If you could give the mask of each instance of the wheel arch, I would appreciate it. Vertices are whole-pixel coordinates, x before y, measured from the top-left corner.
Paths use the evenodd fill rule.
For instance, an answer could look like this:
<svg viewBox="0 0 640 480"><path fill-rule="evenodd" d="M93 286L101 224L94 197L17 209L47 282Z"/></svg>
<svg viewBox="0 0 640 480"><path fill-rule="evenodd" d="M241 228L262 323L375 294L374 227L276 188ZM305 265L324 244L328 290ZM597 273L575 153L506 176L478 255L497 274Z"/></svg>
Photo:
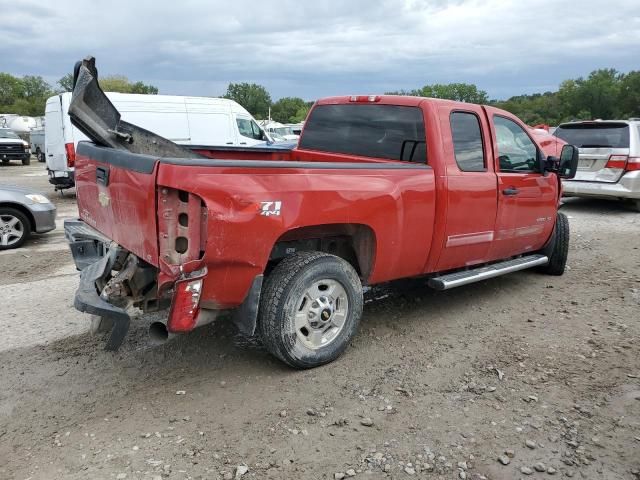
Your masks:
<svg viewBox="0 0 640 480"><path fill-rule="evenodd" d="M12 208L19 211L25 215L28 220L30 224L30 231L33 232L36 230L35 219L33 215L30 210L23 205L19 203L3 201L0 201L0 208L6 207L7 208Z"/></svg>
<svg viewBox="0 0 640 480"><path fill-rule="evenodd" d="M374 230L366 224L352 223L342 223L340 224L324 224L303 226L289 230L281 235L273 245L269 258L269 266L273 266L288 255L301 251L318 251L335 255L349 262L356 269L364 284L370 276L374 266L376 254L376 236Z"/></svg>

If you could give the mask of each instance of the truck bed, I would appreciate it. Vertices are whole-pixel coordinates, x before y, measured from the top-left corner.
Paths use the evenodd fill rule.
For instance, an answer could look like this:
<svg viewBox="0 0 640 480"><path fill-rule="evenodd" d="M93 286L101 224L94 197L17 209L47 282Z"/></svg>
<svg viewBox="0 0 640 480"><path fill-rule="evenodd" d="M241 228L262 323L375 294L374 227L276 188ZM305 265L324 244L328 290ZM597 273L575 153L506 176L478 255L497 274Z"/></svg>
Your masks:
<svg viewBox="0 0 640 480"><path fill-rule="evenodd" d="M371 283L422 274L430 250L435 210L435 176L428 165L402 162L333 162L318 160L278 160L268 153L260 159L255 159L160 158L120 151L84 142L79 145L76 163L76 179L80 217L89 225L170 277L175 275L175 267L194 261L202 262L209 271L203 290L203 303L214 303L218 308L236 306L243 300L254 278L264 272L275 244L280 241L295 238L295 231L333 223L336 218L344 219L352 230L362 229L381 251L390 252L382 258L368 259L368 279ZM180 213L186 214L185 226L179 224ZM335 233L340 234L347 227L341 226Z"/></svg>

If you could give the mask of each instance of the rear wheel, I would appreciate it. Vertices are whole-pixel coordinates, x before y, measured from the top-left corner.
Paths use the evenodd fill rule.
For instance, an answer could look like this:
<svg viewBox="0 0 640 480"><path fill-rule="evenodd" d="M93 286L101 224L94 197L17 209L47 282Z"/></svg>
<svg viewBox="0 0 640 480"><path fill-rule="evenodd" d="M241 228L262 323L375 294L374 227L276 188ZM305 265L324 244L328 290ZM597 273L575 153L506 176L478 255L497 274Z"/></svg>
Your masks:
<svg viewBox="0 0 640 480"><path fill-rule="evenodd" d="M38 148L36 151L36 155L38 162L43 163L44 163L46 159L45 156L44 152L43 152Z"/></svg>
<svg viewBox="0 0 640 480"><path fill-rule="evenodd" d="M21 211L7 207L0 207L0 250L12 249L20 247L28 237L30 235L31 227L29 220Z"/></svg>
<svg viewBox="0 0 640 480"><path fill-rule="evenodd" d="M277 265L265 281L260 303L259 324L263 343L269 352L289 365L298 368L312 368L335 360L346 348L358 329L363 307L363 297L362 286L357 273L349 263L339 257L319 252L300 252L286 258Z"/></svg>
<svg viewBox="0 0 640 480"><path fill-rule="evenodd" d="M566 215L559 212L557 215L555 229L552 240L543 253L549 257L549 263L539 269L546 274L559 276L564 273L568 256L570 233L569 222Z"/></svg>

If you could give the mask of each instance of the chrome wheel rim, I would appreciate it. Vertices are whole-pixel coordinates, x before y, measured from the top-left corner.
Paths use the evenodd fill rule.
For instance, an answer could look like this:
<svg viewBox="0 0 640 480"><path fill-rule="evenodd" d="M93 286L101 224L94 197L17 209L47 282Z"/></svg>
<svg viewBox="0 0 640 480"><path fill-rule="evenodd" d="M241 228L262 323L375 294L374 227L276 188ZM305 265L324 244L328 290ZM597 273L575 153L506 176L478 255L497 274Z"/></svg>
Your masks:
<svg viewBox="0 0 640 480"><path fill-rule="evenodd" d="M12 215L6 214L0 216L0 246L11 246L16 244L21 240L24 235L24 226L18 218Z"/></svg>
<svg viewBox="0 0 640 480"><path fill-rule="evenodd" d="M349 310L349 302L347 292L339 282L331 279L324 279L315 282L308 288L304 292L297 304L295 319L295 329L297 337L305 347L315 350L325 347L335 340L344 328Z"/></svg>

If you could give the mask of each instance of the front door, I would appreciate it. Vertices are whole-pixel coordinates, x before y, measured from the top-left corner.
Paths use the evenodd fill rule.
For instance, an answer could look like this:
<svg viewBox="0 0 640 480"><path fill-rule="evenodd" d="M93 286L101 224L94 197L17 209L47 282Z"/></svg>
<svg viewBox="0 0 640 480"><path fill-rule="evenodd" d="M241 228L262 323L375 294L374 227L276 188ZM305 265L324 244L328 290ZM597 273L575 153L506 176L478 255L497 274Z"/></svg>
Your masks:
<svg viewBox="0 0 640 480"><path fill-rule="evenodd" d="M497 177L498 205L494 240L491 251L491 257L498 259L535 251L543 247L553 230L557 211L558 193L558 180L555 174L544 174L538 171L538 158L542 153L527 131L528 129L514 117L486 106L492 129L494 160Z"/></svg>

